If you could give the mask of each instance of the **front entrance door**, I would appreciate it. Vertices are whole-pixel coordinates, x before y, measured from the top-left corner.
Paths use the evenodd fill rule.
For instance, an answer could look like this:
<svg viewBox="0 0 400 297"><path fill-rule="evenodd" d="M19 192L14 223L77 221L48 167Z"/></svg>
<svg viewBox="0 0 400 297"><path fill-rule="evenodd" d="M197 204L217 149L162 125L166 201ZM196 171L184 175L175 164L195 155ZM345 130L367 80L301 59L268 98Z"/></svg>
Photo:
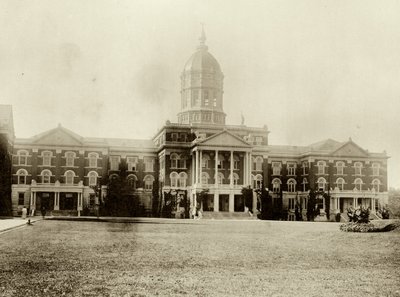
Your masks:
<svg viewBox="0 0 400 297"><path fill-rule="evenodd" d="M228 212L229 210L229 195L219 195L219 211L224 211Z"/></svg>

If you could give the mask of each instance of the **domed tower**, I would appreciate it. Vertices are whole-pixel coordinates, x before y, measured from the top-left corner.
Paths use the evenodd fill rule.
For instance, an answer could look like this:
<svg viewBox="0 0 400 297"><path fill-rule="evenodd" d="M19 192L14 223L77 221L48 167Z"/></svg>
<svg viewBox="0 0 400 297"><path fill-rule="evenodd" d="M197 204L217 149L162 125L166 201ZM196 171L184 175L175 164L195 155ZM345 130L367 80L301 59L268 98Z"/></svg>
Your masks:
<svg viewBox="0 0 400 297"><path fill-rule="evenodd" d="M181 111L178 115L178 122L184 124L217 124L224 125L226 115L223 111L223 74L217 61L208 51L208 47L205 45L206 37L203 29L200 39L200 43L196 51L185 64L181 77Z"/></svg>

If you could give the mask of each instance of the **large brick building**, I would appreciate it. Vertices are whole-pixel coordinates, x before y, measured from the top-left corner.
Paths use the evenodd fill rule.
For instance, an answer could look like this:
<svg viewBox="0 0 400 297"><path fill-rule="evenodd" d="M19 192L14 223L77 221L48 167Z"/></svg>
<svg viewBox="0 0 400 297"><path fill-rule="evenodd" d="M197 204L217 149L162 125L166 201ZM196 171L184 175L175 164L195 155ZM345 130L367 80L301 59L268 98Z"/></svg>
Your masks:
<svg viewBox="0 0 400 297"><path fill-rule="evenodd" d="M107 185L99 182L118 173L121 160L127 164L127 178L135 196L139 198L141 207L149 212L154 207L153 188L156 184L162 198L167 193L184 194L190 198L190 208L194 205L199 191L208 190L206 198L202 202L203 212L244 212L244 201L241 191L243 187L259 188L263 186L267 188L274 199L279 200L286 213L286 219L293 220L295 205L306 208L308 190L319 189L330 193L330 214L343 213L348 207L361 205L369 207L374 211L387 202L387 153L371 153L357 145L351 139L341 142L330 139L306 146L272 145L268 143L268 130L266 126L257 128L240 125L225 125L226 115L223 110L223 74L219 64L207 49L204 32L200 39L200 44L185 65L181 77L181 110L178 114L178 123L167 122L151 140L113 139L83 137L61 126L27 139L15 138L12 123L12 114L9 106L1 106L2 126L0 132L6 136L12 157L12 198L13 214L17 214L24 205L37 210L43 205L55 214L69 212L77 215L86 207L92 207L95 200L93 186L102 184L102 195L106 195ZM254 193L252 207L256 211L257 197ZM320 210L326 209L325 200L321 200Z"/></svg>

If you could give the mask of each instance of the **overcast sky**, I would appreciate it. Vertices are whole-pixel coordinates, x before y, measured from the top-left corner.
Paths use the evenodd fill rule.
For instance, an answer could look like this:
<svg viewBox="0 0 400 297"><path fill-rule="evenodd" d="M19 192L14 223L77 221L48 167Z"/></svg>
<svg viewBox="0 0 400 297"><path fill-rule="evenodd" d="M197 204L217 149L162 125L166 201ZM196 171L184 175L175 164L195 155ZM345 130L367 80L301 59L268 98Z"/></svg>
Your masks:
<svg viewBox="0 0 400 297"><path fill-rule="evenodd" d="M247 126L269 126L271 144L306 145L328 138L344 142L350 137L363 148L376 152L386 150L391 157L389 161L389 186L400 187L400 1L352 1L346 0L280 1L182 1L108 1L0 0L0 103L13 105L16 137L29 137L55 127L59 124L83 136L137 138L151 138L166 120L176 121L180 106L180 75L185 63L197 46L201 28L200 23L204 22L209 49L219 62L224 73L224 106L228 124L240 124L242 112Z"/></svg>

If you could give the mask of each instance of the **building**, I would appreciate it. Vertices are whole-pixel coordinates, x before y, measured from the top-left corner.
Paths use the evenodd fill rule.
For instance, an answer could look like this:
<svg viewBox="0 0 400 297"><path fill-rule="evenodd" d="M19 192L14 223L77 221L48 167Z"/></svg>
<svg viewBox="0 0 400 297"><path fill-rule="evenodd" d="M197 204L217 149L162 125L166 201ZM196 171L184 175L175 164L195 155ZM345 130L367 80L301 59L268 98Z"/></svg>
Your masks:
<svg viewBox="0 0 400 297"><path fill-rule="evenodd" d="M223 104L223 75L219 62L209 53L204 32L200 38L200 44L184 66L181 76L181 107L177 123L168 122L149 140L85 138L61 126L27 139L14 138L11 113L0 113L8 123L1 132L6 135L12 152L12 202L14 215L18 214L23 206L29 205L31 209L38 209L43 205L54 213L79 215L85 208L93 209L96 198L94 187L100 183L103 197L107 192L107 184L99 182L118 176L121 161L127 164L127 178L132 188L132 195L138 198L146 214L150 214L156 202L162 208L165 204L165 194L172 194L176 197L187 197L192 209L200 192L206 193L201 205L204 212L245 212L245 202L242 195L242 187L255 189L266 187L277 205L284 209L284 219L293 220L296 206L305 211L309 189L319 190L330 194L329 211L332 216L345 212L348 207L366 206L371 208L373 212L382 205L387 203L387 153L372 153L362 148L351 140L340 142L330 139L306 146L271 145L268 141L268 127L248 127L244 125L226 125ZM254 192L252 205L246 205L257 212L257 196ZM319 206L322 215L327 208L325 200L321 198ZM155 187L160 194L160 202L153 200ZM10 106L1 106L2 110L10 110ZM179 206L174 211L180 211Z"/></svg>

